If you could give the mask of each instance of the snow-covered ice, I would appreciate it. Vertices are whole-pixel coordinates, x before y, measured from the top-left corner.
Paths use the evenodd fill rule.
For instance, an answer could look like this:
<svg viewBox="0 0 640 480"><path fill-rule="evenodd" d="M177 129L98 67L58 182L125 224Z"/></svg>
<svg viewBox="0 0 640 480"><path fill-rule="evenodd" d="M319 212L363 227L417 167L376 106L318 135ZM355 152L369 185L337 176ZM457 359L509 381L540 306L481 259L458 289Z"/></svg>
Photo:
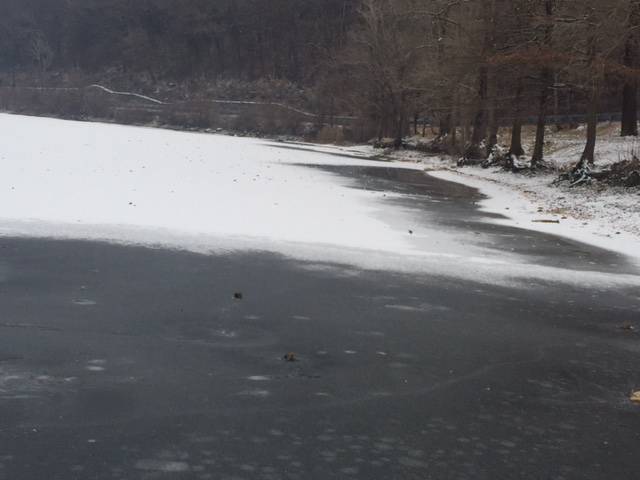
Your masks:
<svg viewBox="0 0 640 480"><path fill-rule="evenodd" d="M156 230L156 241L163 244L163 233L219 236L323 244L364 249L404 251L412 248L404 237L376 218L376 210L381 207L375 199L383 194L348 188L348 181L316 169L295 166L290 163L372 165L371 161L337 158L319 153L281 149L259 140L154 129L6 115L0 115L0 128L6 140L0 148L0 216L5 233L12 220L16 229L38 229L46 223L57 225L54 233L61 235L78 231L78 226L90 226L98 230L110 227L130 227Z"/></svg>
<svg viewBox="0 0 640 480"><path fill-rule="evenodd" d="M365 150L311 146L305 152L263 140L95 123L88 123L0 114L0 129L5 139L0 146L0 234L64 238L86 238L185 249L204 253L235 251L269 251L308 261L303 268L343 275L359 275L359 269L384 269L507 283L524 278L555 279L583 285L588 275L600 286L640 282L639 277L595 272L587 273L533 264L527 258L480 245L442 226L410 235L407 230L428 220L429 212L393 200L403 195L355 188L354 180L304 165L380 166L379 162L357 158ZM390 168L424 169L415 163L383 164ZM333 152L355 154L349 157L329 155Z"/></svg>

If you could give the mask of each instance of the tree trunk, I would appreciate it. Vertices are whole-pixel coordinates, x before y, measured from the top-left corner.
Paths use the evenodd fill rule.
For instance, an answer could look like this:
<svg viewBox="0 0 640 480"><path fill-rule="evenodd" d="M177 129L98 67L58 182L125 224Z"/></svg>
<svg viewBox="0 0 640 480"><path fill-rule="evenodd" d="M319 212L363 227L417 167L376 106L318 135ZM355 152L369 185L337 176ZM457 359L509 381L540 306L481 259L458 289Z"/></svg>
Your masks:
<svg viewBox="0 0 640 480"><path fill-rule="evenodd" d="M515 118L512 127L512 131L510 148L509 155L511 157L515 157L517 158L523 156L525 152L522 145L522 122L519 117Z"/></svg>
<svg viewBox="0 0 640 480"><path fill-rule="evenodd" d="M542 84L540 92L538 112L538 116L534 149L531 161L531 169L536 168L541 164L544 159L544 149L547 111L548 107L549 93L549 88L551 76L551 72L548 68L544 68L542 74Z"/></svg>
<svg viewBox="0 0 640 480"><path fill-rule="evenodd" d="M597 131L598 113L598 104L600 88L600 74L598 66L596 62L597 56L597 38L591 31L587 43L588 61L591 83L589 90L589 106L587 128L587 141L578 166L584 168L586 164L593 165L595 161L595 151ZM590 21L594 15L593 8L590 12Z"/></svg>
<svg viewBox="0 0 640 480"><path fill-rule="evenodd" d="M333 96L332 95L330 102L329 109L330 107L329 122L332 129L335 125L335 100Z"/></svg>
<svg viewBox="0 0 640 480"><path fill-rule="evenodd" d="M458 99L454 99L454 103L452 103L451 118L451 129L449 137L449 146L448 144L449 152L452 154L457 151L457 145L458 125L460 122L460 108L458 104Z"/></svg>
<svg viewBox="0 0 640 480"><path fill-rule="evenodd" d="M638 136L638 119L637 112L638 106L637 101L638 87L636 81L627 81L624 86L623 91L622 123L621 126L621 136L625 137L632 136Z"/></svg>
<svg viewBox="0 0 640 480"><path fill-rule="evenodd" d="M450 139L449 146L450 153L451 152L455 152L457 149L457 126L453 125L449 139Z"/></svg>
<svg viewBox="0 0 640 480"><path fill-rule="evenodd" d="M589 109L587 128L587 141L579 163L579 165L584 167L586 163L592 166L595 162L595 150L597 135L598 109L598 93L596 88L591 95Z"/></svg>
<svg viewBox="0 0 640 480"><path fill-rule="evenodd" d="M514 105L514 117L511 135L511 142L509 152L509 157L522 157L525 153L522 144L522 96L524 91L524 87L522 78L518 78L516 89L516 95Z"/></svg>
<svg viewBox="0 0 640 480"><path fill-rule="evenodd" d="M547 100L548 94L545 86L540 93L540 103L538 109L538 122L536 125L536 141L533 147L533 154L531 157L531 168L536 168L544 159L544 136L547 125Z"/></svg>
<svg viewBox="0 0 640 480"><path fill-rule="evenodd" d="M486 120L486 105L488 73L486 67L481 67L479 75L479 104L477 112L474 118L473 127L473 131L471 141L472 146L479 146L483 139L485 138L487 125Z"/></svg>
<svg viewBox="0 0 640 480"><path fill-rule="evenodd" d="M498 143L498 131L499 127L498 122L498 101L496 87L496 79L493 71L490 71L491 75L487 79L487 126L486 149L486 158L490 157L495 147Z"/></svg>
<svg viewBox="0 0 640 480"><path fill-rule="evenodd" d="M403 119L401 116L396 122L396 126L393 145L396 150L400 149L402 147L402 143L404 130L404 124Z"/></svg>
<svg viewBox="0 0 640 480"><path fill-rule="evenodd" d="M542 82L539 100L538 118L536 130L536 136L533 154L531 161L531 169L537 168L544 161L544 150L547 110L548 110L549 90L553 77L550 67L544 67L541 72ZM554 14L554 0L545 0L544 6L547 19L547 23L544 34L544 47L548 49L552 46L553 25L552 18Z"/></svg>
<svg viewBox="0 0 640 480"><path fill-rule="evenodd" d="M485 139L487 130L487 110L486 105L488 81L488 72L486 67L482 66L479 71L478 108L473 120L473 128L470 143L464 153L465 159L471 159L478 160L484 158L484 153L481 149L481 142Z"/></svg>
<svg viewBox="0 0 640 480"><path fill-rule="evenodd" d="M627 77L623 89L622 110L621 136L625 137L630 136L638 136L638 116L637 112L638 106L637 98L638 92L638 83L636 78ZM640 2L632 1L629 25L630 32L625 43L625 49L623 62L625 67L631 69L636 68L638 61L638 34L636 31L640 24Z"/></svg>
<svg viewBox="0 0 640 480"><path fill-rule="evenodd" d="M405 130L407 115L405 112L405 103L404 94L402 94L401 97L394 107L395 113L394 117L395 121L394 130L394 148L399 150L402 146L402 142L405 134Z"/></svg>
<svg viewBox="0 0 640 480"><path fill-rule="evenodd" d="M487 158L490 156L494 148L498 142L498 132L497 111L497 107L494 100L491 108L489 112L488 127L488 132L486 144L486 154Z"/></svg>
<svg viewBox="0 0 640 480"><path fill-rule="evenodd" d="M491 125L489 129L489 133L487 139L487 159L491 155L498 142L498 128L497 123Z"/></svg>
<svg viewBox="0 0 640 480"><path fill-rule="evenodd" d="M447 136L450 132L451 124L451 113L440 117L439 126L439 137L443 137Z"/></svg>

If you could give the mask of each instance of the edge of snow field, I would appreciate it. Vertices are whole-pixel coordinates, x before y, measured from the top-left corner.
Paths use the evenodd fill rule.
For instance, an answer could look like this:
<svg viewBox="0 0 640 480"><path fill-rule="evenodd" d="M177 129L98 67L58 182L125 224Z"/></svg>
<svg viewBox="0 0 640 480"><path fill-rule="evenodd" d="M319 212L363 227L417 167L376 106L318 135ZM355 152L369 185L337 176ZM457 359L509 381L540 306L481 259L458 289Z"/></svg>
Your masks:
<svg viewBox="0 0 640 480"><path fill-rule="evenodd" d="M480 208L487 213L498 214L505 217L504 219L494 219L488 220L496 223L545 233L560 236L625 255L635 264L640 266L640 238L630 233L620 232L614 236L601 233L599 224L569 217L564 218L539 212L537 206L522 193L518 191L513 187L491 178L480 177L473 174L451 169L445 170L428 170L427 173L433 177L478 189L486 197L480 203ZM545 223L539 221L551 218L560 223Z"/></svg>
<svg viewBox="0 0 640 480"><path fill-rule="evenodd" d="M387 251L354 248L331 244L295 242L258 237L222 236L174 231L170 229L121 225L62 224L55 222L6 220L0 222L0 238L17 238L46 239L64 241L96 241L116 245L189 252L202 255L254 254L264 252L299 262L299 267L310 271L329 272L333 275L356 276L368 271L384 271L396 274L437 278L461 279L482 284L489 284L507 287L522 287L533 288L541 283L562 283L578 286L593 285L602 290L624 286L640 286L640 276L631 274L615 274L596 271L570 270L565 268L476 257L469 257L449 253L408 251L395 253Z"/></svg>
<svg viewBox="0 0 640 480"><path fill-rule="evenodd" d="M360 148L315 146L300 152L273 148L283 144L266 140L86 122L77 122L38 117L0 115L0 122L7 130L8 140L0 149L5 174L0 181L0 236L84 240L223 255L233 253L268 252L323 269L385 271L430 277L452 278L510 286L560 282L582 285L588 282L598 286L640 284L640 275L597 271L597 267L579 270L531 263L527 257L465 241L444 230L406 232L415 222L424 221L424 211L392 201L378 190L354 188L352 179L302 165L372 166L424 172L424 165L413 162L384 162L341 155L362 152ZM490 198L482 205L504 214L505 201L515 210L519 204L526 213L528 203L513 192L507 198L488 191ZM521 228L558 234L557 226L515 223ZM442 180L463 178L458 173L442 172ZM602 246L609 249L610 238Z"/></svg>

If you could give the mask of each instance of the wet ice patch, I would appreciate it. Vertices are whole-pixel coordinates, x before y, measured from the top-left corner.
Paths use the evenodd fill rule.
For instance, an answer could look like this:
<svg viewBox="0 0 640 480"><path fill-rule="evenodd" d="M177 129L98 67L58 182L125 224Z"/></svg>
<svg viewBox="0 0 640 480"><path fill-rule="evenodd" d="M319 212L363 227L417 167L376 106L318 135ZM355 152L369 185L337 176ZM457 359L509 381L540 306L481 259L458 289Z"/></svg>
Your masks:
<svg viewBox="0 0 640 480"><path fill-rule="evenodd" d="M9 269L7 265L3 263L0 263L0 282L6 282L9 278Z"/></svg>
<svg viewBox="0 0 640 480"><path fill-rule="evenodd" d="M401 457L398 461L401 465L412 468L427 468L428 464L426 462L413 458L405 457Z"/></svg>
<svg viewBox="0 0 640 480"><path fill-rule="evenodd" d="M245 396L263 398L270 396L270 392L268 390L260 389L254 389L250 390L246 390L238 393L238 395L243 396Z"/></svg>
<svg viewBox="0 0 640 480"><path fill-rule="evenodd" d="M106 370L105 366L106 366L107 361L104 359L93 359L88 361L86 367L85 365L85 370L92 372L101 372Z"/></svg>
<svg viewBox="0 0 640 480"><path fill-rule="evenodd" d="M428 304L427 303L423 303L419 305L390 304L386 304L385 307L387 309L401 311L414 312L446 311L450 310L448 307Z"/></svg>
<svg viewBox="0 0 640 480"><path fill-rule="evenodd" d="M1 387L12 382L19 381L23 379L23 376L19 375L10 375L12 374L6 375L2 375L1 373L3 372L0 372L0 387Z"/></svg>
<svg viewBox="0 0 640 480"><path fill-rule="evenodd" d="M391 362L389 365L390 368L398 369L402 369L407 368L410 366L405 363L399 362Z"/></svg>
<svg viewBox="0 0 640 480"><path fill-rule="evenodd" d="M235 338L239 335L238 334L237 332L225 329L220 329L222 330L216 330L212 333L216 336L222 337L225 338Z"/></svg>
<svg viewBox="0 0 640 480"><path fill-rule="evenodd" d="M73 304L79 306L94 306L98 303L96 301L88 299L77 299L72 301Z"/></svg>
<svg viewBox="0 0 640 480"><path fill-rule="evenodd" d="M326 273L339 278L354 278L360 276L362 272L353 268L348 267L343 264L310 263L306 263L297 267L302 270L319 273Z"/></svg>
<svg viewBox="0 0 640 480"><path fill-rule="evenodd" d="M415 312L413 311L418 311L422 310L418 307L407 305L388 304L384 306L387 309L397 310L404 311L408 311Z"/></svg>
<svg viewBox="0 0 640 480"><path fill-rule="evenodd" d="M21 365L0 365L0 399L27 399L36 398L48 392L64 390L69 388L75 379L74 377L67 378L59 377L52 375L38 374L33 371L28 369Z"/></svg>
<svg viewBox="0 0 640 480"><path fill-rule="evenodd" d="M360 336L375 337L384 337L385 333L384 332L376 331L356 331L354 333Z"/></svg>
<svg viewBox="0 0 640 480"><path fill-rule="evenodd" d="M88 371L95 372L101 372L105 371L105 367L97 365L88 365L84 368Z"/></svg>
<svg viewBox="0 0 640 480"><path fill-rule="evenodd" d="M372 392L371 396L372 395L374 397L391 397L393 394L391 392L383 391L378 391L376 392Z"/></svg>
<svg viewBox="0 0 640 480"><path fill-rule="evenodd" d="M407 360L411 360L416 358L416 355L408 353L398 353L397 356L399 358Z"/></svg>
<svg viewBox="0 0 640 480"><path fill-rule="evenodd" d="M186 462L151 459L144 459L136 462L135 468L140 470L166 472L176 473L189 471L189 466Z"/></svg>
<svg viewBox="0 0 640 480"><path fill-rule="evenodd" d="M356 475L359 473L359 469L356 467L345 467L340 470L340 472L346 475Z"/></svg>

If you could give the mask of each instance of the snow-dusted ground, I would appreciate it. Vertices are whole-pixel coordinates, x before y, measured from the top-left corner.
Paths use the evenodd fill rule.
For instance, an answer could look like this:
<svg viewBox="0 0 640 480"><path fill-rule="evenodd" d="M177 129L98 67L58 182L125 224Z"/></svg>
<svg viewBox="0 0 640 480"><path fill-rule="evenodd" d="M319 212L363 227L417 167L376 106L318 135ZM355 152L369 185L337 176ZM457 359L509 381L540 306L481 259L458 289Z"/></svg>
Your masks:
<svg viewBox="0 0 640 480"><path fill-rule="evenodd" d="M509 218L499 223L560 235L628 255L640 262L640 189L613 188L597 184L572 187L554 184L560 172L569 168L577 162L584 148L584 133L579 128L549 135L547 143L546 161L558 171L533 176L512 174L497 168L466 167L457 168L452 158L428 157L421 153L411 151L394 153L389 156L399 161L420 163L431 175L477 188L489 197L482 205L486 211L505 215ZM640 142L634 138L622 138L617 135L618 125L605 123L599 126L599 139L596 149L596 168L604 168L640 152ZM371 146L357 149L364 153L376 152ZM554 220L560 223L541 223L540 220Z"/></svg>
<svg viewBox="0 0 640 480"><path fill-rule="evenodd" d="M468 167L461 169L439 170L429 173L441 179L462 183L477 188L489 197L482 205L486 211L503 214L510 218L498 222L506 224L563 236L596 246L615 251L640 259L640 196L618 189L608 189L603 192L598 192L589 187L556 187L551 184L558 176L550 175L539 175L532 177L511 174L497 169L484 169L477 167ZM542 223L549 220L560 223Z"/></svg>
<svg viewBox="0 0 640 480"><path fill-rule="evenodd" d="M380 162L326 153L346 153L361 157L367 148L339 148L299 145L306 152L262 140L93 123L87 123L0 114L0 131L4 137L0 147L0 234L93 239L188 249L199 252L264 250L316 262L308 268L328 268L327 261L367 268L457 276L480 281L513 282L515 278L551 278L582 284L589 275L598 285L640 282L637 276L579 272L528 263L529 259L487 247L446 229L415 228L428 222L429 212L394 201L399 195L354 187L354 180L303 165L331 165L380 166ZM384 165L388 167L424 169L414 162Z"/></svg>

